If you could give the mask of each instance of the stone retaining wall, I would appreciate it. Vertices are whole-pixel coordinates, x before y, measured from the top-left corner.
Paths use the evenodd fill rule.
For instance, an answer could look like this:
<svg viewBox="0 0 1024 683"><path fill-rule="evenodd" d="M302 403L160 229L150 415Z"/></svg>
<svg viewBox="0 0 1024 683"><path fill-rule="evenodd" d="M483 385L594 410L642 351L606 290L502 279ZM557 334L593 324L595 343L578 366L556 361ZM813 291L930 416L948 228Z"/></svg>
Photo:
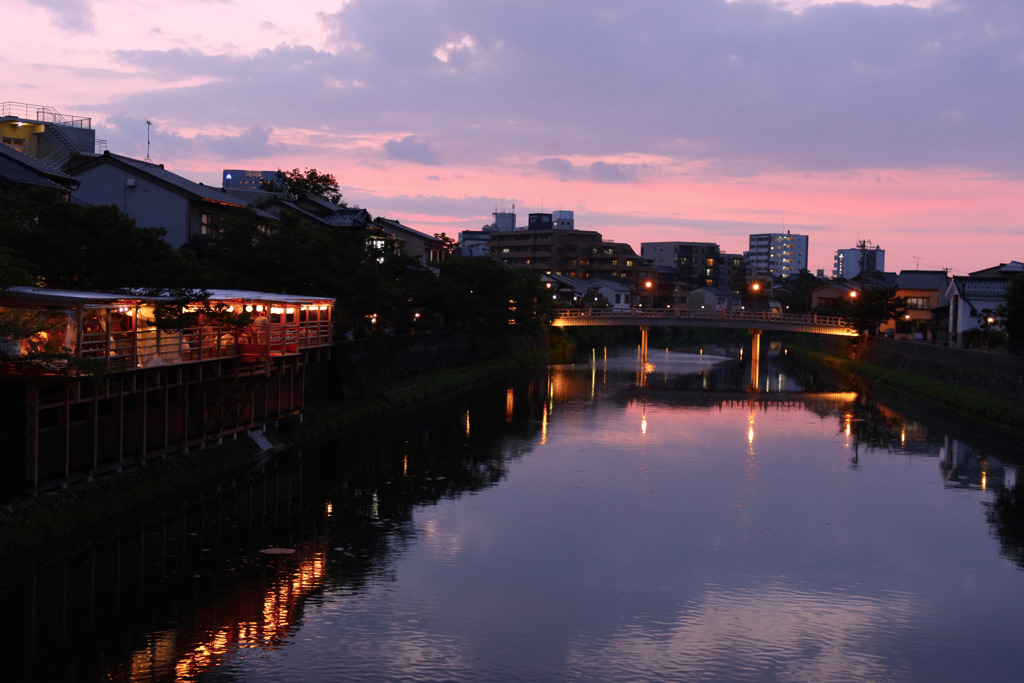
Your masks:
<svg viewBox="0 0 1024 683"><path fill-rule="evenodd" d="M956 386L974 389L1013 401L1024 402L1024 357L994 353L937 346L930 344L871 337L855 346L856 359L935 379Z"/></svg>

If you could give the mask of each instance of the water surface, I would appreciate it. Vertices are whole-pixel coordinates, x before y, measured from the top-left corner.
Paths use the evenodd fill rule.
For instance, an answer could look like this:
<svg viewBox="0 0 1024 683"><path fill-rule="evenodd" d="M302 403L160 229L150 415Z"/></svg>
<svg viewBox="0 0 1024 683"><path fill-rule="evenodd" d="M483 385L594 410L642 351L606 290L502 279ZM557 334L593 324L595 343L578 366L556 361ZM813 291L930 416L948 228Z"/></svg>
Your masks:
<svg viewBox="0 0 1024 683"><path fill-rule="evenodd" d="M639 380L633 354L566 366L389 419L296 451L229 493L5 580L4 606L25 628L6 642L17 646L15 670L46 679L165 681L665 681L903 681L1018 680L1024 634L1020 527L1012 516L1017 445L979 437L978 444L845 391L792 392L809 378L769 359L764 370L767 392L747 394L742 364L732 360L714 369L713 354L650 353L656 369Z"/></svg>

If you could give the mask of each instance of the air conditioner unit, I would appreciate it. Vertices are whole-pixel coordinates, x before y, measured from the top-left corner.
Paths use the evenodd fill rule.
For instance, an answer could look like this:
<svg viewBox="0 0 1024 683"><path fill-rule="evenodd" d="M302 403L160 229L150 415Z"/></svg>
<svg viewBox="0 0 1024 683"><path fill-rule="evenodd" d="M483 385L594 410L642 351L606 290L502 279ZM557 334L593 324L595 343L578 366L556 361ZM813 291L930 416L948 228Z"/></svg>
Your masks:
<svg viewBox="0 0 1024 683"><path fill-rule="evenodd" d="M126 182L126 187L129 188L135 188L136 186L136 179L132 178L128 178Z"/></svg>

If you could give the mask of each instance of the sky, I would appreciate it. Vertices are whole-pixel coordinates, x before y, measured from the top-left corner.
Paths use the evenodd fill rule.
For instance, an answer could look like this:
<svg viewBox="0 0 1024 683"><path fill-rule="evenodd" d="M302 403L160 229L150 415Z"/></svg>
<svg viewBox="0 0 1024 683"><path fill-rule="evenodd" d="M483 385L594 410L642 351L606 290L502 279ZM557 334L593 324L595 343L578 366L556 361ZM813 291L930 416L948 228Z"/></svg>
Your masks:
<svg viewBox="0 0 1024 683"><path fill-rule="evenodd" d="M746 250L749 234L788 231L809 236L809 268L831 274L835 251L865 240L886 250L886 270L949 268L958 275L1024 257L1024 4L1018 0L619 0L173 0L5 0L5 16L12 18L0 47L0 101L50 106L65 115L88 116L112 152L142 159L148 152L152 160L187 178L219 186L223 169L269 170L298 168L333 173L347 201L427 233L481 229L495 210L515 210L521 226L532 211L574 210L577 226L639 250L644 241L711 241L733 254Z"/></svg>

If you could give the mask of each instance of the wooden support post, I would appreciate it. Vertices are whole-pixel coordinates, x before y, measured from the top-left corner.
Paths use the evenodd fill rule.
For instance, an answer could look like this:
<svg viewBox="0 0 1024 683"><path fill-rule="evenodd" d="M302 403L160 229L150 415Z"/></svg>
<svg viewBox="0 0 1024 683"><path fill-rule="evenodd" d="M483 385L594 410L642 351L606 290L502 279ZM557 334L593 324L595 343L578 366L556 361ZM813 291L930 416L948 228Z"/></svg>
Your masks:
<svg viewBox="0 0 1024 683"><path fill-rule="evenodd" d="M39 485L39 388L37 382L29 381L27 386L26 429L26 476L33 489Z"/></svg>
<svg viewBox="0 0 1024 683"><path fill-rule="evenodd" d="M70 407L72 398L71 393L71 384L64 381L63 402L61 409L61 414L62 428L64 440L64 478L70 478L70 450L71 446L70 421Z"/></svg>

